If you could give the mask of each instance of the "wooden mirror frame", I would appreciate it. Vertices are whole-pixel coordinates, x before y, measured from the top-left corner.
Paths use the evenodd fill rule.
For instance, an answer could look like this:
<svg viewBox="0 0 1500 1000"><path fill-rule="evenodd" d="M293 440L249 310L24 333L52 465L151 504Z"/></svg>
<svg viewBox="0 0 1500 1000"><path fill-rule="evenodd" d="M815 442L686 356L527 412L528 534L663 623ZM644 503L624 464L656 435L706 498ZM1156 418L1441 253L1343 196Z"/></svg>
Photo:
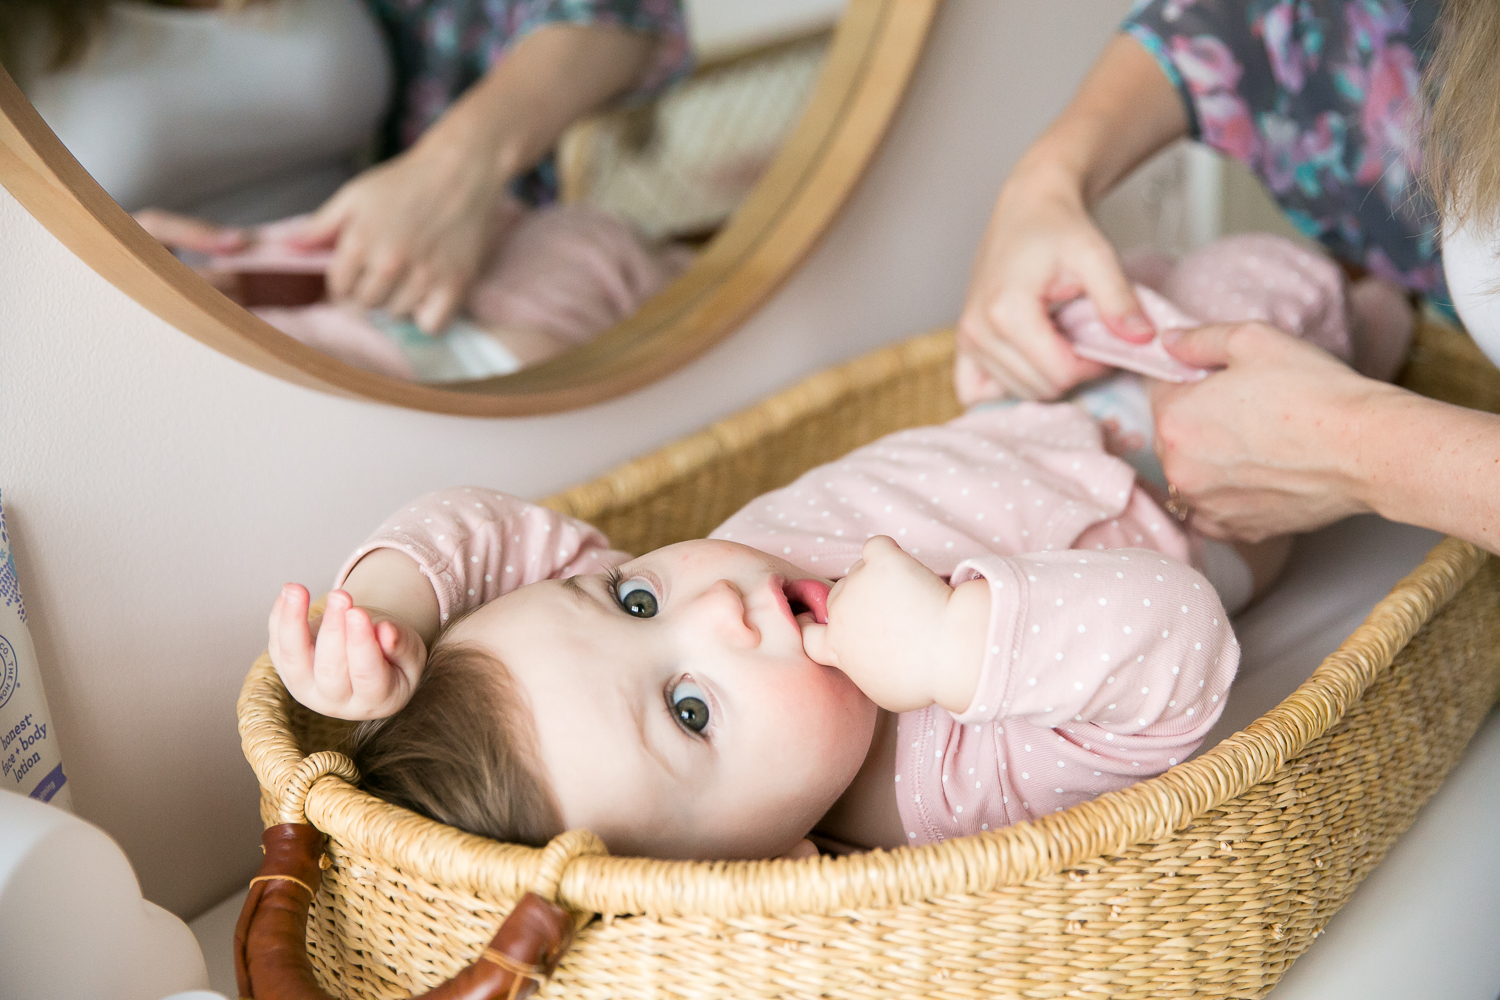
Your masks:
<svg viewBox="0 0 1500 1000"><path fill-rule="evenodd" d="M803 117L750 195L684 274L630 317L587 344L510 375L447 385L410 382L358 369L295 341L226 298L142 230L91 177L49 129L11 78L0 69L0 183L48 230L94 270L160 318L208 346L268 374L332 394L436 412L485 418L549 413L596 403L639 388L677 369L729 334L775 291L807 255L849 197L894 116L920 54L939 0L848 0Z"/></svg>

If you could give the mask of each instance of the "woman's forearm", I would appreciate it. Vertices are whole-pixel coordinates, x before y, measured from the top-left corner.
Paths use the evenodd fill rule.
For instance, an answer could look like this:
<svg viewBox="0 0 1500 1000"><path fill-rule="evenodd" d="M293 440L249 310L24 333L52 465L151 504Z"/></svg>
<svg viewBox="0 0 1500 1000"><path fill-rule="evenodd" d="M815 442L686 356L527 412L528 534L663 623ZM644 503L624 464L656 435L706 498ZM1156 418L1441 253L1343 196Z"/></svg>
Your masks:
<svg viewBox="0 0 1500 1000"><path fill-rule="evenodd" d="M1389 519L1423 526L1467 540L1500 555L1500 417L1402 392L1383 397L1358 424L1357 467L1366 505Z"/></svg>
<svg viewBox="0 0 1500 1000"><path fill-rule="evenodd" d="M644 73L658 40L657 36L619 28L571 24L543 26L524 38L424 135L420 145L443 148L459 156L477 156L488 168L498 186L540 161L572 122L630 88Z"/></svg>
<svg viewBox="0 0 1500 1000"><path fill-rule="evenodd" d="M1086 205L1098 201L1144 160L1187 133L1188 119L1179 94L1156 62L1133 37L1122 34L1111 40L1068 106L1018 163L1014 176L1048 172L1079 191Z"/></svg>

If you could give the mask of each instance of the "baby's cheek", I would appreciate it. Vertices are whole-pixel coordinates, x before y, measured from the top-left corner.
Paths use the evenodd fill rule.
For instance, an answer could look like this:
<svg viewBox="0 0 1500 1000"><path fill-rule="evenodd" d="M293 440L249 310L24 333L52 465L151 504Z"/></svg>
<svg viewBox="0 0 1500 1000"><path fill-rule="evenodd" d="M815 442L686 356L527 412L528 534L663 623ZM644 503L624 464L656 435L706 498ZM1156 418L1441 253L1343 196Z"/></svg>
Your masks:
<svg viewBox="0 0 1500 1000"><path fill-rule="evenodd" d="M841 743L852 731L866 725L866 715L873 719L873 704L845 673L834 668L815 665L776 687L767 696L775 701L769 710L785 722L790 738L812 750Z"/></svg>

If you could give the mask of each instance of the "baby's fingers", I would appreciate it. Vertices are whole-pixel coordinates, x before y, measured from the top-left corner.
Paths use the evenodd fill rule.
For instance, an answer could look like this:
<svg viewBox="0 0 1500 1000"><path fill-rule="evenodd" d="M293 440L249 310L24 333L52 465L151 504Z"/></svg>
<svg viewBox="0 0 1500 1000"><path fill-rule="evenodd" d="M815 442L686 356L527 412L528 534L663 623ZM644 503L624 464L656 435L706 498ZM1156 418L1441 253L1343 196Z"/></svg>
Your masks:
<svg viewBox="0 0 1500 1000"><path fill-rule="evenodd" d="M285 684L289 687L310 682L313 668L314 646L307 618L310 597L306 589L296 584L286 584L274 603L268 623L268 651Z"/></svg>
<svg viewBox="0 0 1500 1000"><path fill-rule="evenodd" d="M425 662L426 654L426 647L412 630L399 628L391 621L381 621L375 625L376 639L387 661L394 665L410 678L420 671Z"/></svg>
<svg viewBox="0 0 1500 1000"><path fill-rule="evenodd" d="M802 636L805 654L814 662L831 667L838 667L838 657L829 644L827 636L828 627L825 625L799 621L802 627Z"/></svg>
<svg viewBox="0 0 1500 1000"><path fill-rule="evenodd" d="M436 335L442 332L453 317L462 298L466 280L451 279L429 292L414 313L413 318L421 330L430 335Z"/></svg>
<svg viewBox="0 0 1500 1000"><path fill-rule="evenodd" d="M376 633L376 628L369 615L363 608L353 608L344 613L345 644L349 683L354 704L349 707L357 711L363 707L377 706L385 701L391 690L391 669Z"/></svg>
<svg viewBox="0 0 1500 1000"><path fill-rule="evenodd" d="M328 703L343 704L351 694L347 646L346 613L353 605L352 598L344 591L336 590L329 594L316 642L313 663L314 686L319 697Z"/></svg>

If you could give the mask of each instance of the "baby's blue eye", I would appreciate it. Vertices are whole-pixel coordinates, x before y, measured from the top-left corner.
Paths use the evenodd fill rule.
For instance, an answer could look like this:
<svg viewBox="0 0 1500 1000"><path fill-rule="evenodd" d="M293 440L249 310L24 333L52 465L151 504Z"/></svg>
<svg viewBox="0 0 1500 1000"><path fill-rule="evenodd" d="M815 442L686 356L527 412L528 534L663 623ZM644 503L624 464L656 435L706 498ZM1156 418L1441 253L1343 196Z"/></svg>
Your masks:
<svg viewBox="0 0 1500 1000"><path fill-rule="evenodd" d="M693 733L701 733L708 725L710 716L706 696L691 679L685 678L674 686L670 694L672 710L679 723Z"/></svg>
<svg viewBox="0 0 1500 1000"><path fill-rule="evenodd" d="M626 580L617 586L617 597L621 606L628 614L640 618L651 618L658 613L658 598L647 581L638 578Z"/></svg>

